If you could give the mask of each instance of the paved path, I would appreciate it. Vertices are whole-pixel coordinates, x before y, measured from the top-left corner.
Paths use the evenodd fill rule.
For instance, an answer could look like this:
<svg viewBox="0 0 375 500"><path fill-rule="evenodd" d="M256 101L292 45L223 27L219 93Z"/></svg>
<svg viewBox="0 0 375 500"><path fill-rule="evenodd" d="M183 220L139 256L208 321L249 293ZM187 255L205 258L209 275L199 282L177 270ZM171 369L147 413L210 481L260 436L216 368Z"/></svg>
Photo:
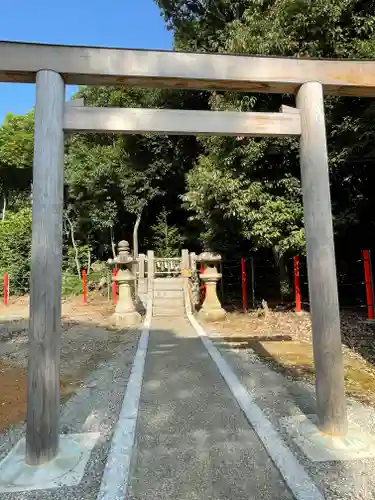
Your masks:
<svg viewBox="0 0 375 500"><path fill-rule="evenodd" d="M187 320L183 318L154 318L151 329L138 417L135 445L133 451L127 500L247 500L251 499L278 500L292 500L292 496L279 473L243 414L206 350Z"/></svg>

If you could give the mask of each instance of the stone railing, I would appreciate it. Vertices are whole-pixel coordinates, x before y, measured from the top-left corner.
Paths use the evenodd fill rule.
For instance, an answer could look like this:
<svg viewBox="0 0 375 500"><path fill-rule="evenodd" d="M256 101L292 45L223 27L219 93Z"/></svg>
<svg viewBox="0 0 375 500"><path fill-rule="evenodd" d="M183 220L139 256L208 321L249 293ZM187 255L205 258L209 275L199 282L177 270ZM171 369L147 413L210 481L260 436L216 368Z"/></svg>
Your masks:
<svg viewBox="0 0 375 500"><path fill-rule="evenodd" d="M139 281L149 280L149 281L156 277L170 277L179 276L182 271L182 262L181 257L171 258L164 258L156 257L153 251L148 251L147 256L144 254L139 254L138 263L136 274Z"/></svg>
<svg viewBox="0 0 375 500"><path fill-rule="evenodd" d="M203 252L198 256L194 253L184 249L181 253L181 257L167 258L155 257L153 250L147 252L147 256L140 253L138 260L137 271L133 274L137 275L138 295L143 296L153 290L155 277L160 278L164 277L169 278L180 276L184 279L184 290L186 303L194 311L199 310L199 314L206 320L214 320L221 319L225 316L225 312L218 298L216 288L222 276L218 269L221 262L221 257L213 252ZM205 294L202 298L202 286L204 286Z"/></svg>
<svg viewBox="0 0 375 500"><path fill-rule="evenodd" d="M173 258L163 258L155 257L154 262L155 276L166 277L170 277L177 276L181 274L181 257Z"/></svg>

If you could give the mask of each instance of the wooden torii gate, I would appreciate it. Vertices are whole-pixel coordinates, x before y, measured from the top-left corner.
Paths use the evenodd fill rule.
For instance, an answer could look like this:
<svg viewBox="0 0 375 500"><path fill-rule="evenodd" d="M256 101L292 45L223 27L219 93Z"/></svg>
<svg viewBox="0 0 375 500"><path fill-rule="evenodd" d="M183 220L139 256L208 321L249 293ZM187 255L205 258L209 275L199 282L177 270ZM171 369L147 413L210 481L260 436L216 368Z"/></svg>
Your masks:
<svg viewBox="0 0 375 500"><path fill-rule="evenodd" d="M59 369L60 347L62 236L64 148L64 132L97 132L253 136L300 136L301 170L307 250L309 288L312 318L317 407L320 428L324 432L339 435L346 434L347 425L338 297L333 237L323 94L345 96L375 96L375 62L369 61L299 59L218 54L209 54L30 44L0 41L0 82L36 82L35 135L33 179L33 208L31 274L26 462L30 465L38 465L53 459L57 455L59 447ZM112 85L196 89L213 89L268 93L295 93L297 109L282 107L281 113L256 113L74 107L65 104L65 84Z"/></svg>

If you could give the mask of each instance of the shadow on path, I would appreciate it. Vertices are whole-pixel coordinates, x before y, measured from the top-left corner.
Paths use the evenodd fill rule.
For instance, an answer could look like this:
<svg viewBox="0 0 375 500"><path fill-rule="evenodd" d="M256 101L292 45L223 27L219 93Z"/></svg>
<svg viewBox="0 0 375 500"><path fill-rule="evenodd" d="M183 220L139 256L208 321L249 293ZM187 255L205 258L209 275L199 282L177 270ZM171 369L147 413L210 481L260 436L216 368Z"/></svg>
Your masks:
<svg viewBox="0 0 375 500"><path fill-rule="evenodd" d="M160 328L167 323L154 320L150 336L139 411L135 446L133 451L128 500L170 500L214 500L241 499L289 500L293 497L254 431L249 424L209 355L187 320L173 319L169 330Z"/></svg>

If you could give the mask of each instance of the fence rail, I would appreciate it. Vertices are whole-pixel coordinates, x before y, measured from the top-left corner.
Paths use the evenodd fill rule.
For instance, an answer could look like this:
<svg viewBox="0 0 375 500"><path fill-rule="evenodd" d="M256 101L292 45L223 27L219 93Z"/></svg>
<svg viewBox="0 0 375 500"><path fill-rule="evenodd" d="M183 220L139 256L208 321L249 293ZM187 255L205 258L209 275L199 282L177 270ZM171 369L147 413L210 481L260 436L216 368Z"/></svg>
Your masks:
<svg viewBox="0 0 375 500"><path fill-rule="evenodd" d="M288 281L284 296L281 298L280 272L273 261L254 255L246 258L224 259L222 263L222 283L218 293L222 302L227 306L233 306L239 309L255 308L259 307L263 299L270 304L289 306L299 312L303 309L309 309L309 298L306 256L296 256L286 260L286 270ZM370 251L369 271L366 272L364 254L359 252L357 258L342 260L338 259L337 268L338 289L340 308L367 312L369 320L374 312L373 283Z"/></svg>
<svg viewBox="0 0 375 500"><path fill-rule="evenodd" d="M224 305L234 307L245 310L259 307L263 298L270 304L287 304L298 312L309 308L309 300L306 258L302 256L295 256L287 260L286 265L289 287L288 293L281 297L279 270L272 261L254 255L235 259L224 259L220 266L222 278L218 291L219 296ZM370 250L365 250L357 255L350 259L337 259L337 274L340 309L362 310L370 320L375 318L373 277ZM3 304L8 305L11 297L24 295L29 292L30 282L29 273L20 277L5 273L0 281L0 295L3 299ZM93 273L88 274L83 272L80 280L77 276L63 276L63 295L68 295L72 289L76 295L81 294L85 304L92 289ZM154 263L156 276L178 276L181 272L181 258L163 258L155 257ZM112 272L108 269L104 286L108 299L116 303L117 297L116 283L113 279L116 275L116 267ZM148 276L147 258L144 264L143 278ZM201 282L201 295L205 294L204 285Z"/></svg>

